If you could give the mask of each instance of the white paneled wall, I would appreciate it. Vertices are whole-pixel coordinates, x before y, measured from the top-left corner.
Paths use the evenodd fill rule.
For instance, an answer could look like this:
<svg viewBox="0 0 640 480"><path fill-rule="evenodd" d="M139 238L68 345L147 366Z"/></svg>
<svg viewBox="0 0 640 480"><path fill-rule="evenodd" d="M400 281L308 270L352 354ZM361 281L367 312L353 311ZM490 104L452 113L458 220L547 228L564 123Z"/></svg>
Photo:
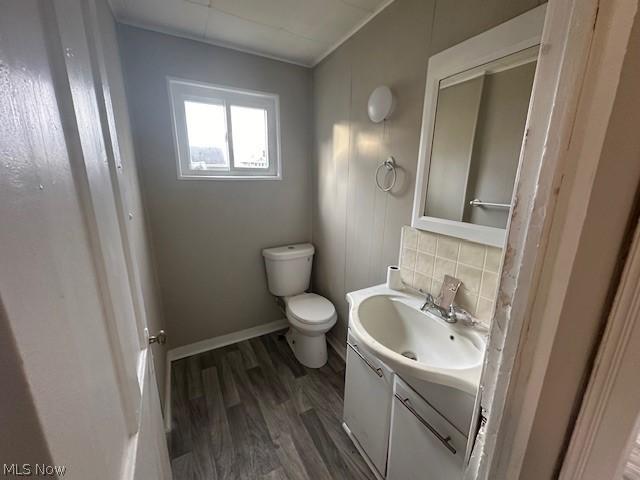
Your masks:
<svg viewBox="0 0 640 480"><path fill-rule="evenodd" d="M496 297L502 253L501 249L470 242L447 236L419 230L406 226L402 229L402 239L400 257L402 280L409 287L436 295L439 293L445 275L453 276L462 281L462 285L456 297L456 303L484 322L490 322Z"/></svg>

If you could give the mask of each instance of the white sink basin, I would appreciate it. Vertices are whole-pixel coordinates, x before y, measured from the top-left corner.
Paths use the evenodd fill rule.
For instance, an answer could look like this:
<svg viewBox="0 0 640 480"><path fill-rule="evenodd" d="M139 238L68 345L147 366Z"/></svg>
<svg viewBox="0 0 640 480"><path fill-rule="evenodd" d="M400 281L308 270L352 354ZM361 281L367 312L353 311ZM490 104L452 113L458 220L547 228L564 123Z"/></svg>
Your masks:
<svg viewBox="0 0 640 480"><path fill-rule="evenodd" d="M483 333L475 328L459 324L449 324L431 313L419 311L423 300L416 295L403 292L396 292L383 286L378 286L348 294L347 298L350 304L350 329L361 346L367 349L400 375L452 387L473 395L477 392L486 344Z"/></svg>

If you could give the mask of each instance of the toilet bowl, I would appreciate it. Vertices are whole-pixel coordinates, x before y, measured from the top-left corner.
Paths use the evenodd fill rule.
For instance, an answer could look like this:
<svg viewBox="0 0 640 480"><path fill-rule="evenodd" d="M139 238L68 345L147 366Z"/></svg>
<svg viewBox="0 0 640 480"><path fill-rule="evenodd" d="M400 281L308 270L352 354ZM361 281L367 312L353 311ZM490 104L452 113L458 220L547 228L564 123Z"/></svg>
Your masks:
<svg viewBox="0 0 640 480"><path fill-rule="evenodd" d="M290 328L286 335L286 339L297 360L304 365L311 368L319 368L327 362L326 332L335 325L337 318L335 308L331 302L322 296L307 292L309 287L312 263L312 259L315 252L313 245L309 244L297 244L265 249L262 251L265 261L268 287L271 293L282 300L285 312Z"/></svg>
<svg viewBox="0 0 640 480"><path fill-rule="evenodd" d="M288 342L297 359L304 365L311 368L319 368L327 362L326 332L334 326L338 317L333 304L322 296L311 293L304 293L291 297L285 297L286 315L290 328L286 336Z"/></svg>

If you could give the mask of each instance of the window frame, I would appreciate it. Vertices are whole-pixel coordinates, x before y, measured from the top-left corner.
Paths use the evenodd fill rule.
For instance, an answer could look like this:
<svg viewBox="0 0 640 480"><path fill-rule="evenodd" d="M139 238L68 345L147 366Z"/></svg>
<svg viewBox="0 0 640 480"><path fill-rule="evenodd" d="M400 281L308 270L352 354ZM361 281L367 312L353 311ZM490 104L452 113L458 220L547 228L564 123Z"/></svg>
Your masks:
<svg viewBox="0 0 640 480"><path fill-rule="evenodd" d="M282 169L280 145L279 95L261 91L234 88L173 77L167 77L167 83L173 130L177 172L177 179L183 180L282 180ZM225 110L226 140L229 168L215 168L204 170L190 169L190 155L184 101L191 101L223 106ZM267 113L267 144L269 164L268 168L235 167L233 147L233 128L231 120L231 106L258 108L264 109Z"/></svg>

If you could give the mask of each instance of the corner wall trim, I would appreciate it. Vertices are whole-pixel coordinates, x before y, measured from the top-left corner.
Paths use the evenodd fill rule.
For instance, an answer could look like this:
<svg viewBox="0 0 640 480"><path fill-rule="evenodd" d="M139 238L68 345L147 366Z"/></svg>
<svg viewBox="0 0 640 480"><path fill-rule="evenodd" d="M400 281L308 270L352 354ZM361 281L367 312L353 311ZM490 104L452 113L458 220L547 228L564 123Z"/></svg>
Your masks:
<svg viewBox="0 0 640 480"><path fill-rule="evenodd" d="M164 420L166 433L171 430L171 390L170 386L171 372L171 363L174 361L211 350L222 347L284 329L289 325L287 319L281 319L254 327L207 339L172 349L167 352L166 382L165 389L165 410Z"/></svg>
<svg viewBox="0 0 640 480"><path fill-rule="evenodd" d="M310 68L315 68L318 64L345 43L386 8L394 2L394 0L385 0L373 11L357 24L336 42L329 47L330 48L317 57L312 63Z"/></svg>

